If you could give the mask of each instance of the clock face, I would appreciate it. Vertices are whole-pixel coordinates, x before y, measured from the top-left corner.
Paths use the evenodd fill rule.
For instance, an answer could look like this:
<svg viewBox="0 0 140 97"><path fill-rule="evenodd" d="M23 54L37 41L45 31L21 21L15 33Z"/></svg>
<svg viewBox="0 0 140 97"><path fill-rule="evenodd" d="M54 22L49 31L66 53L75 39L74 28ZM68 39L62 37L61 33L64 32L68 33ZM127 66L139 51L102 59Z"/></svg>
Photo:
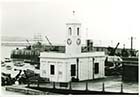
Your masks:
<svg viewBox="0 0 140 97"><path fill-rule="evenodd" d="M72 44L72 40L70 39L71 38L67 39L67 44L70 45Z"/></svg>
<svg viewBox="0 0 140 97"><path fill-rule="evenodd" d="M81 40L78 38L76 42L78 46L79 45L81 44Z"/></svg>

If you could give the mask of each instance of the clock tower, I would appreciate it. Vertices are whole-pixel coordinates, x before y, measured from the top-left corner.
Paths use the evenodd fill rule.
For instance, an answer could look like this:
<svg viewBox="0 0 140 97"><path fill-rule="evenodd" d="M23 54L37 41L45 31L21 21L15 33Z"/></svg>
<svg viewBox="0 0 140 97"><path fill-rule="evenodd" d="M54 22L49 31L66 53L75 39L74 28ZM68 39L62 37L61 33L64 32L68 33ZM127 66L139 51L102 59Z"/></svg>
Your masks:
<svg viewBox="0 0 140 97"><path fill-rule="evenodd" d="M67 23L66 24L66 54L71 55L80 54L81 52L81 23L75 19L74 13L75 13L73 10L73 18Z"/></svg>

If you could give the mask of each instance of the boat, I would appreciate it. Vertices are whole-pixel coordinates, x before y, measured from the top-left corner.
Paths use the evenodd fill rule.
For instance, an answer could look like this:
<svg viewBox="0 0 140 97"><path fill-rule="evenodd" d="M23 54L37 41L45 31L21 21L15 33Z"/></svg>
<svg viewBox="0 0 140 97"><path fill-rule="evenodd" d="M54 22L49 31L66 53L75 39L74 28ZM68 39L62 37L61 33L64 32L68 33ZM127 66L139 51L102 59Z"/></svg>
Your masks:
<svg viewBox="0 0 140 97"><path fill-rule="evenodd" d="M20 63L15 63L14 66L21 67L22 67L26 64Z"/></svg>
<svg viewBox="0 0 140 97"><path fill-rule="evenodd" d="M26 48L21 49L17 48L13 50L12 49L11 55L11 59L16 62L17 61L19 61L29 63L32 65L36 64L35 65L37 66L35 67L39 69L40 65L40 60L39 55L40 57L40 52L44 51L48 51L49 53L49 51L62 52L62 54L65 50L65 47L63 46L53 46L47 38L48 42L49 41L49 45L46 45L42 43L39 41L31 45L28 40L26 41L30 44L27 46L26 47Z"/></svg>

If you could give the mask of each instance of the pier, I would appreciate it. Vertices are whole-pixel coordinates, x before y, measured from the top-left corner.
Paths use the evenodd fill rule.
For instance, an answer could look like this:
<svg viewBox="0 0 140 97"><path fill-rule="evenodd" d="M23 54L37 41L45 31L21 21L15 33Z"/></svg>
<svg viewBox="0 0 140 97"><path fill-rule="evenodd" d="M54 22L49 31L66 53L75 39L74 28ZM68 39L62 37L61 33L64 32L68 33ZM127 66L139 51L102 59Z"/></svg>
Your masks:
<svg viewBox="0 0 140 97"><path fill-rule="evenodd" d="M85 81L77 82L71 82L66 85L64 85L64 84L60 86L60 84L51 82L47 82L43 83L38 81L30 81L28 85L9 86L5 87L6 91L10 91L22 93L32 95L48 95L52 93L57 94L68 94L79 95L83 94L88 95L92 94L97 95L137 95L139 94L138 89L138 83L128 82L122 82L120 77L116 77L112 76L113 77L109 77L101 79Z"/></svg>

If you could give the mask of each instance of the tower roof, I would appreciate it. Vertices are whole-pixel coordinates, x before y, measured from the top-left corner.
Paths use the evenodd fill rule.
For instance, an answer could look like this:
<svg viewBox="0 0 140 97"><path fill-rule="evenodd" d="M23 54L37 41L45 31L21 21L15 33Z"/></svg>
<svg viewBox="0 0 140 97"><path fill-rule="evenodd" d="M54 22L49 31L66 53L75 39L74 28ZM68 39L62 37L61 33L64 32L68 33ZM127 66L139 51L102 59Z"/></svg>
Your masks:
<svg viewBox="0 0 140 97"><path fill-rule="evenodd" d="M73 15L69 18L68 19L66 23L67 24L72 24L70 23L74 24L72 23L81 24L81 23L78 19L78 18L75 13L75 11L73 11Z"/></svg>

